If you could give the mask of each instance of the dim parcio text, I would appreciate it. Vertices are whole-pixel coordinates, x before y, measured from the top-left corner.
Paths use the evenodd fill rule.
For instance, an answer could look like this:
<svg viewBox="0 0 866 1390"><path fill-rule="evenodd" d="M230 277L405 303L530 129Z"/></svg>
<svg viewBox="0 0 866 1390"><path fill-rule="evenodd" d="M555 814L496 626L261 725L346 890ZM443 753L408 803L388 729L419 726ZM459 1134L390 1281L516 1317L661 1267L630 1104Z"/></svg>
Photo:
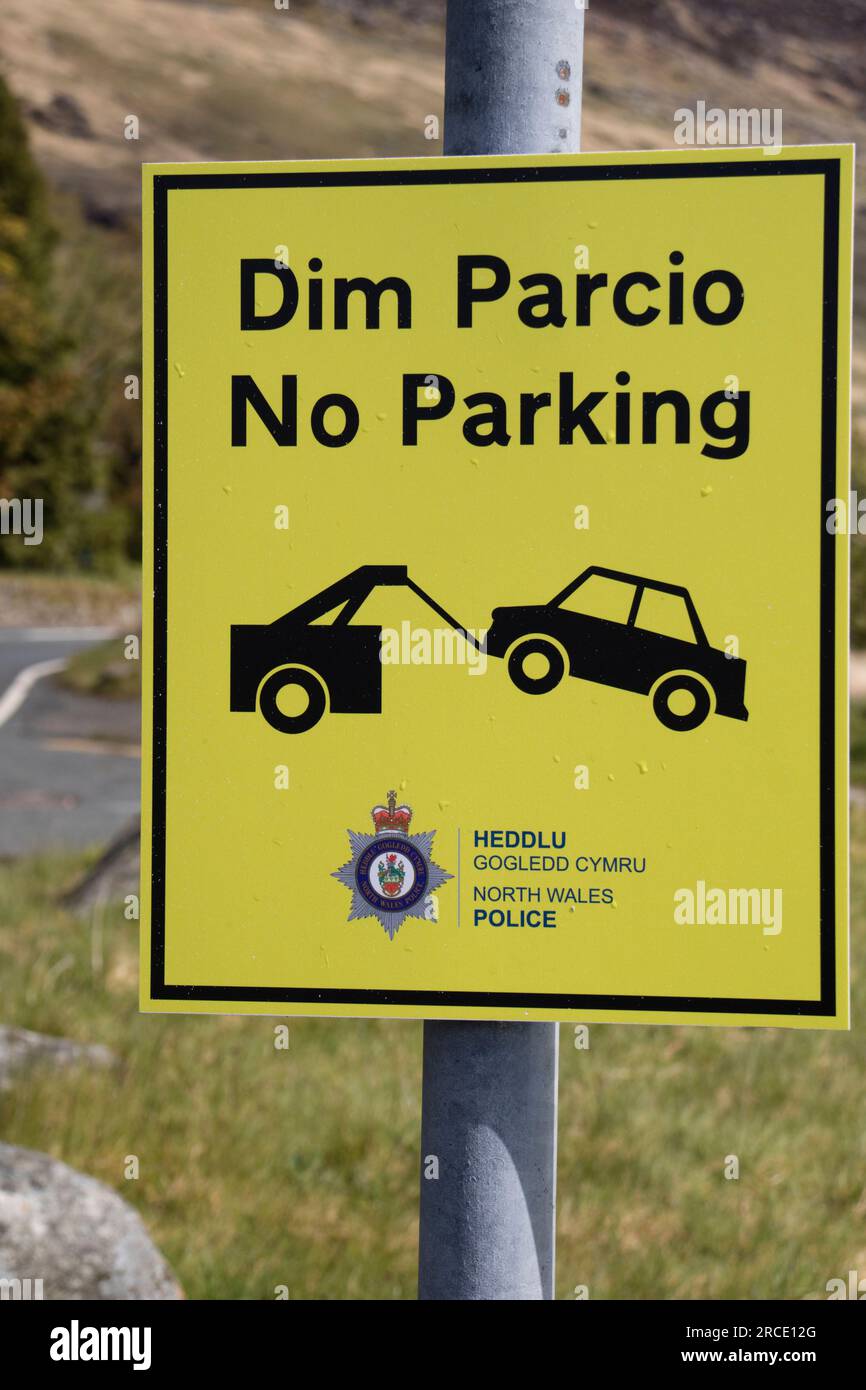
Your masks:
<svg viewBox="0 0 866 1390"><path fill-rule="evenodd" d="M691 312L696 319L711 327L726 326L739 316L746 296L742 282L734 272L718 266L687 277L682 251L673 250L665 271L627 270L617 276L604 272L579 271L566 281L551 271L535 271L519 277L520 295L514 291L512 271L503 257L487 254L457 256L454 293L457 328L472 330L484 315L475 312L479 306L510 302L517 322L530 329L575 327L590 328L605 311L627 326L642 328L658 322L680 327ZM243 332L282 329L297 322L303 331L348 331L354 316L359 325L374 331L383 329L383 300L389 307L384 327L407 331L414 326L413 288L405 278L393 274L376 281L364 275L338 276L329 281L322 278L323 261L317 255L308 261L309 274L302 283L292 266L267 258L244 258L240 264L240 327ZM279 304L263 313L257 303L257 279L263 276L274 278L279 288Z"/></svg>

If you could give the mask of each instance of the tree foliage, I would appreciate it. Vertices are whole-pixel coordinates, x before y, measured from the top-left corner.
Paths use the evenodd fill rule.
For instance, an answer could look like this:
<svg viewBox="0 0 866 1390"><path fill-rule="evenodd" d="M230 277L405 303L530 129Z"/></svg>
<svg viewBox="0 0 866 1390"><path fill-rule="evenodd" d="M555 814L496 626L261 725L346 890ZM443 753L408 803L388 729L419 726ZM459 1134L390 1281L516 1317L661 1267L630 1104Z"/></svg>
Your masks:
<svg viewBox="0 0 866 1390"><path fill-rule="evenodd" d="M0 78L0 497L42 499L44 536L41 546L24 546L21 536L0 536L0 564L60 569L106 563L117 547L106 519L98 455L93 443L100 408L83 378L76 339L63 314L64 286L57 264L58 234L51 217L46 186L29 148L26 131L13 94Z"/></svg>

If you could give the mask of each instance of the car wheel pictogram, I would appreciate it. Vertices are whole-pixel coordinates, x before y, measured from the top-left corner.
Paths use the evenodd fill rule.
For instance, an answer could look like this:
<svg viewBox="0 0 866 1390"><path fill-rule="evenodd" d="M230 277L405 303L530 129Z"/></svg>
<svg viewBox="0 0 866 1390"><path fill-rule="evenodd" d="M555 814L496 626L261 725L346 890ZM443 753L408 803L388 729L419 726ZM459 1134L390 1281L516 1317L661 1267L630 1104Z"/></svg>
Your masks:
<svg viewBox="0 0 866 1390"><path fill-rule="evenodd" d="M556 645L542 638L531 638L516 644L507 661L508 674L516 687L525 693L539 695L552 691L561 681L565 673L565 662L562 654ZM547 669L534 675L532 659L541 656L547 663Z"/></svg>
<svg viewBox="0 0 866 1390"><path fill-rule="evenodd" d="M667 676L658 684L653 696L653 710L660 722L666 727L675 731L688 731L699 727L711 713L711 698L705 686L697 677L685 674ZM687 700L677 699L683 696L689 697L692 702L690 709Z"/></svg>
<svg viewBox="0 0 866 1390"><path fill-rule="evenodd" d="M327 703L325 687L320 679L310 671L297 667L276 669L265 681L259 694L259 704L262 715L271 727L280 732L290 734L303 733L315 726L325 713ZM296 686L308 696L307 705L296 714L285 714L278 704L279 695L290 686Z"/></svg>

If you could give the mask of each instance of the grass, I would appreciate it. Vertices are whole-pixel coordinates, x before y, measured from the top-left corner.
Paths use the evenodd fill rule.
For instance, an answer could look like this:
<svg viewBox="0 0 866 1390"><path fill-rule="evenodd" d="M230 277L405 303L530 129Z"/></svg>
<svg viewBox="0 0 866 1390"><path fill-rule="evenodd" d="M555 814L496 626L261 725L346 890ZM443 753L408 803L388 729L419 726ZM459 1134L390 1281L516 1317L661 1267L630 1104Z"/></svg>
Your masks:
<svg viewBox="0 0 866 1390"><path fill-rule="evenodd" d="M81 859L31 860L0 866L0 973L4 982L4 1022L110 1045L123 1061L121 1073L38 1074L0 1097L0 1131L5 1140L50 1152L110 1184L136 1205L191 1298L270 1299L283 1283L294 1298L413 1298L415 1282L421 1026L394 1022L289 1021L290 1049L274 1050L275 1019L140 1017L136 1012L136 928L117 908L80 921L56 907L56 892L81 869ZM827 1279L866 1267L866 1132L859 1120L866 1086L866 983L856 976L852 1033L593 1026L589 1051L576 1051L570 1026L562 1029L557 1296L568 1299L577 1285L588 1284L591 1298L824 1298ZM866 935L866 813L855 808L853 956L857 959ZM140 1180L124 1181L124 1161L130 1153L140 1158ZM740 1159L739 1181L724 1180L726 1155Z"/></svg>
<svg viewBox="0 0 866 1390"><path fill-rule="evenodd" d="M124 654L126 636L120 636L75 653L56 678L59 684L76 692L112 698L133 698L141 696L141 662L137 659L127 659Z"/></svg>

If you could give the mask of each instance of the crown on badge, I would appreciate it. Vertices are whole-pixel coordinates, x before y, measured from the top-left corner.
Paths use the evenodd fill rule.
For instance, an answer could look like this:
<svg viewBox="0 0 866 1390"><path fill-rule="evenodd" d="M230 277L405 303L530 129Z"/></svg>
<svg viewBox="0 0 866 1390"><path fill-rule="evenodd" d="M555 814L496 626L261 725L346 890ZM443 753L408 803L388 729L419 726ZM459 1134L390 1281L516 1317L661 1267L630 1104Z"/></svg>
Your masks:
<svg viewBox="0 0 866 1390"><path fill-rule="evenodd" d="M372 817L377 834L391 832L408 833L412 815L412 809L406 805L396 806L396 792L392 790L388 792L388 806L378 805L372 809Z"/></svg>

